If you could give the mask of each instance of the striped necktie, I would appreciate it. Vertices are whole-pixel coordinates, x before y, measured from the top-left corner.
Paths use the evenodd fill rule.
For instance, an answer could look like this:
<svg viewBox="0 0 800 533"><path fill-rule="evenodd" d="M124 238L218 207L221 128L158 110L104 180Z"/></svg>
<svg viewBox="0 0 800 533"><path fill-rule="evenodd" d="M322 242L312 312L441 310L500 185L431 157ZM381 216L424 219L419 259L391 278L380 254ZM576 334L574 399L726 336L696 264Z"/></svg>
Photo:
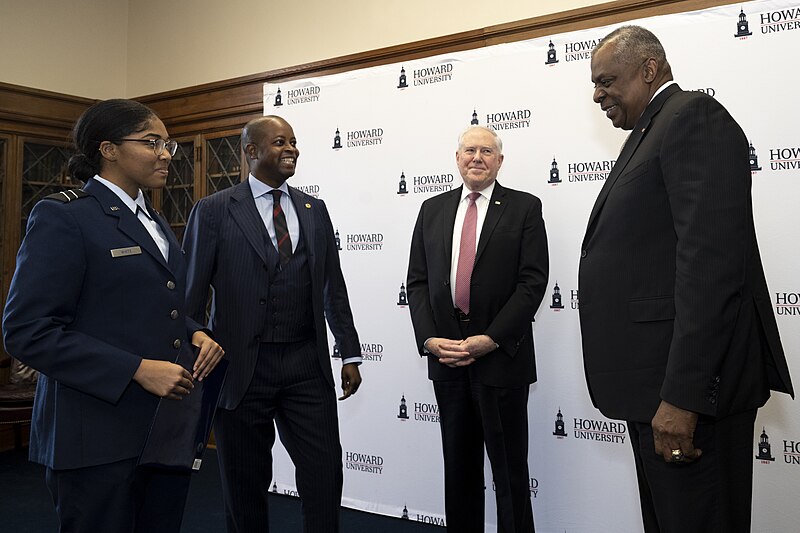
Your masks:
<svg viewBox="0 0 800 533"><path fill-rule="evenodd" d="M275 189L271 191L273 198L273 220L281 266L283 266L291 259L292 253L292 244L285 215L281 207L280 202L282 191Z"/></svg>

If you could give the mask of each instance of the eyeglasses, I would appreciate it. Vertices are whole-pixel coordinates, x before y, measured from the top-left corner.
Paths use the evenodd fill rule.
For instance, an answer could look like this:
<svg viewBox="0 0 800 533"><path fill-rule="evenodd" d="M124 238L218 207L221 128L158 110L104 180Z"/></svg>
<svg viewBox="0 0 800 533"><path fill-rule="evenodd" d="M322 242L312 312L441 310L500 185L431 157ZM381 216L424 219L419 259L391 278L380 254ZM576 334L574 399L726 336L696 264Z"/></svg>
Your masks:
<svg viewBox="0 0 800 533"><path fill-rule="evenodd" d="M111 141L115 143L122 142L132 142L149 143L151 146L156 156L161 155L165 148L171 156L174 156L177 150L178 142L171 139L163 140L165 139L138 139L124 138Z"/></svg>

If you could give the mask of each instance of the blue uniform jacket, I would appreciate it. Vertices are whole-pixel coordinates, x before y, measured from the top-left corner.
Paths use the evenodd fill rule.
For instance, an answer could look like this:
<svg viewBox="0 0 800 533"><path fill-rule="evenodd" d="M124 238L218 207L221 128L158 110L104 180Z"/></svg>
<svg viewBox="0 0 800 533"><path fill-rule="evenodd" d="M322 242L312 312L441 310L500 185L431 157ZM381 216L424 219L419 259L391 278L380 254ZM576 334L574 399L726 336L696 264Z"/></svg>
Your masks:
<svg viewBox="0 0 800 533"><path fill-rule="evenodd" d="M159 216L155 216L169 242L169 261L165 261L153 239L129 208L109 189L93 179L85 186L86 196L65 203L46 198L36 204L29 219L27 233L18 254L17 263L3 317L4 342L9 354L41 372L36 394L31 432L30 459L58 470L105 464L139 456L159 399L131 380L142 358L174 361L180 350L190 349L190 335L201 327L185 315L185 274L184 257L170 227Z"/></svg>

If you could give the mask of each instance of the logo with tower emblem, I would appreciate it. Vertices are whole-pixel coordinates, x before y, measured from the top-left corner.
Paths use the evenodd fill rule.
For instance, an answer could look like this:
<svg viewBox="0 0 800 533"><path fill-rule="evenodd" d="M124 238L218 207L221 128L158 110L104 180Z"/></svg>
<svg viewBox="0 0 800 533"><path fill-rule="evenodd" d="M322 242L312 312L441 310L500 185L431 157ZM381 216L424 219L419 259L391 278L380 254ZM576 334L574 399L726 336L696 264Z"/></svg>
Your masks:
<svg viewBox="0 0 800 533"><path fill-rule="evenodd" d="M558 63L557 55L554 44L551 39L548 46L546 65L553 65Z"/></svg>

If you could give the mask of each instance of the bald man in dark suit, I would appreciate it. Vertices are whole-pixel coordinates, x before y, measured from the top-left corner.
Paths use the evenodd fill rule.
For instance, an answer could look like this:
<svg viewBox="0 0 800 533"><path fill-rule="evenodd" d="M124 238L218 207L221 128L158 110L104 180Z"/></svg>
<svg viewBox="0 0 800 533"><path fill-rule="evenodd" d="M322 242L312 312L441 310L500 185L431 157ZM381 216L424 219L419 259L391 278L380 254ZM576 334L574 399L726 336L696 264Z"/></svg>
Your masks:
<svg viewBox="0 0 800 533"><path fill-rule="evenodd" d="M343 473L335 388L327 339L326 319L338 344L342 358L341 381L344 399L355 393L360 385L360 346L339 261L332 224L324 202L287 185L286 181L294 174L299 151L293 128L281 117L271 116L250 121L242 132L242 145L251 171L248 180L199 201L191 213L184 240L188 263L187 306L195 320L204 321L210 287L213 291L209 326L226 349L230 363L215 424L229 533L268 531L267 495L272 478L272 448L277 424L279 435L296 468L297 489L303 504L304 531L311 533L338 533Z"/></svg>
<svg viewBox="0 0 800 533"><path fill-rule="evenodd" d="M754 422L757 409L769 399L770 389L794 394L770 301L755 234L747 140L739 125L715 99L702 93L682 91L674 82L661 42L646 29L628 25L611 33L594 49L591 65L594 99L616 127L632 131L592 209L582 247L579 278L580 314L586 377L593 402L606 417L627 420L636 463L644 527L647 532L744 532L750 530Z"/></svg>

